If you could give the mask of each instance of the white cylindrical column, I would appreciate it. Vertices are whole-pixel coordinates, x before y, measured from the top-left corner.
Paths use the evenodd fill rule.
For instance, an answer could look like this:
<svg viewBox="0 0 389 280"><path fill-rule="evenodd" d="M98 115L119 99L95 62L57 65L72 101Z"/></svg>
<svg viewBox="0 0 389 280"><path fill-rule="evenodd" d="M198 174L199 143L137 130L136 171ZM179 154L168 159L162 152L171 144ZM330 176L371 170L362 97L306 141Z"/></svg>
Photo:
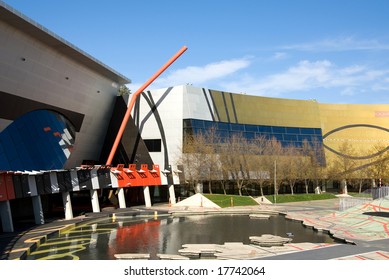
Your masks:
<svg viewBox="0 0 389 280"><path fill-rule="evenodd" d="M175 194L174 185L170 185L169 188L169 197L171 205L177 204L176 203L176 198Z"/></svg>
<svg viewBox="0 0 389 280"><path fill-rule="evenodd" d="M150 207L152 206L151 204L151 200L149 186L144 186L143 189L144 195L145 205L146 207Z"/></svg>
<svg viewBox="0 0 389 280"><path fill-rule="evenodd" d="M71 219L73 219L73 215L71 199L70 194L69 192L64 192L62 193L62 197L64 208L65 218L66 220Z"/></svg>
<svg viewBox="0 0 389 280"><path fill-rule="evenodd" d="M43 209L40 195L36 196L31 197L33 206L33 210L34 214L35 224L40 225L45 224Z"/></svg>
<svg viewBox="0 0 389 280"><path fill-rule="evenodd" d="M124 192L124 188L118 188L118 194L119 208L126 208L126 204Z"/></svg>
<svg viewBox="0 0 389 280"><path fill-rule="evenodd" d="M96 212L100 212L100 207L99 203L97 190L91 189L90 191L92 207L93 212L98 213Z"/></svg>

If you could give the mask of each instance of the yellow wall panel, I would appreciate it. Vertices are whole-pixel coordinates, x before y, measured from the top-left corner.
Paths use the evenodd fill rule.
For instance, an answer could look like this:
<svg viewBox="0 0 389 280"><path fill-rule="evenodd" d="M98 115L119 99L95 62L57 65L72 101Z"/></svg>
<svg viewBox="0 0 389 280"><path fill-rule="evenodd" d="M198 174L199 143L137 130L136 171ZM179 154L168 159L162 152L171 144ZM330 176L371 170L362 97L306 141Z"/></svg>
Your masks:
<svg viewBox="0 0 389 280"><path fill-rule="evenodd" d="M246 94L231 94L233 99L233 103L229 102L229 97L230 93L225 93L212 90L211 92L215 107L216 107L220 117L220 121L224 121L227 122L227 111L231 121L234 113L232 106L234 106L238 122L248 124L299 127L311 127L320 128L320 117L318 107L318 103L315 101L307 101L284 99L245 95ZM223 99L223 93L227 102L225 103Z"/></svg>

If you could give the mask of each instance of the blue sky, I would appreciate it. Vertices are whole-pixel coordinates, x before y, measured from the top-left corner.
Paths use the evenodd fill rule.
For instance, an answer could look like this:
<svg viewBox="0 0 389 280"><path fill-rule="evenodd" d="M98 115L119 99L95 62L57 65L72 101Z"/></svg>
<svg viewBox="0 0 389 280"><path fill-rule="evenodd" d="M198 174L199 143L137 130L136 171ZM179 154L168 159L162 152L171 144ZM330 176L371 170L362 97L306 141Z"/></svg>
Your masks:
<svg viewBox="0 0 389 280"><path fill-rule="evenodd" d="M5 2L35 21L132 80L130 87L134 92L173 55L184 45L188 47L187 51L148 88L158 88L190 83L195 86L246 94L295 99L315 99L322 103L360 103L389 104L389 1L383 0L239 0L112 0L108 1L90 0L36 0L32 1L18 0L5 0Z"/></svg>

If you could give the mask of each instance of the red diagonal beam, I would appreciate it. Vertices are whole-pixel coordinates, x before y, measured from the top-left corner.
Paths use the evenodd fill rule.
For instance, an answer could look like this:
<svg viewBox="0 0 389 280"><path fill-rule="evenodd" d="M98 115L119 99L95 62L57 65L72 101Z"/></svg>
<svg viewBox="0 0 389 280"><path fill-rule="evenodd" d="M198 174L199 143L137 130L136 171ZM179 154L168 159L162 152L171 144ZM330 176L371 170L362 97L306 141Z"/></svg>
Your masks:
<svg viewBox="0 0 389 280"><path fill-rule="evenodd" d="M184 46L172 57L148 80L133 94L122 122L117 135L106 163L108 165L110 165L116 152L118 146L120 142L126 126L131 114L134 105L137 97L140 94L159 76L176 60L187 50L187 46Z"/></svg>

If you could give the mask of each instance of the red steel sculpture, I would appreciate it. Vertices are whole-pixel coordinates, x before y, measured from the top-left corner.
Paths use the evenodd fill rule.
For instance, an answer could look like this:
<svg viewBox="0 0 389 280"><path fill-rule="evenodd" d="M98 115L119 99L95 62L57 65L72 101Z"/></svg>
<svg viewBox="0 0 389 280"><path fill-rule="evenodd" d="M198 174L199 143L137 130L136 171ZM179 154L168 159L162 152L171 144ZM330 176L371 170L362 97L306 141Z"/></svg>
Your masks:
<svg viewBox="0 0 389 280"><path fill-rule="evenodd" d="M122 122L117 135L106 163L106 165L110 165L116 152L118 146L120 142L126 126L131 114L134 105L137 98L155 79L159 76L176 60L187 50L187 46L184 46L172 57L147 81L133 94Z"/></svg>

